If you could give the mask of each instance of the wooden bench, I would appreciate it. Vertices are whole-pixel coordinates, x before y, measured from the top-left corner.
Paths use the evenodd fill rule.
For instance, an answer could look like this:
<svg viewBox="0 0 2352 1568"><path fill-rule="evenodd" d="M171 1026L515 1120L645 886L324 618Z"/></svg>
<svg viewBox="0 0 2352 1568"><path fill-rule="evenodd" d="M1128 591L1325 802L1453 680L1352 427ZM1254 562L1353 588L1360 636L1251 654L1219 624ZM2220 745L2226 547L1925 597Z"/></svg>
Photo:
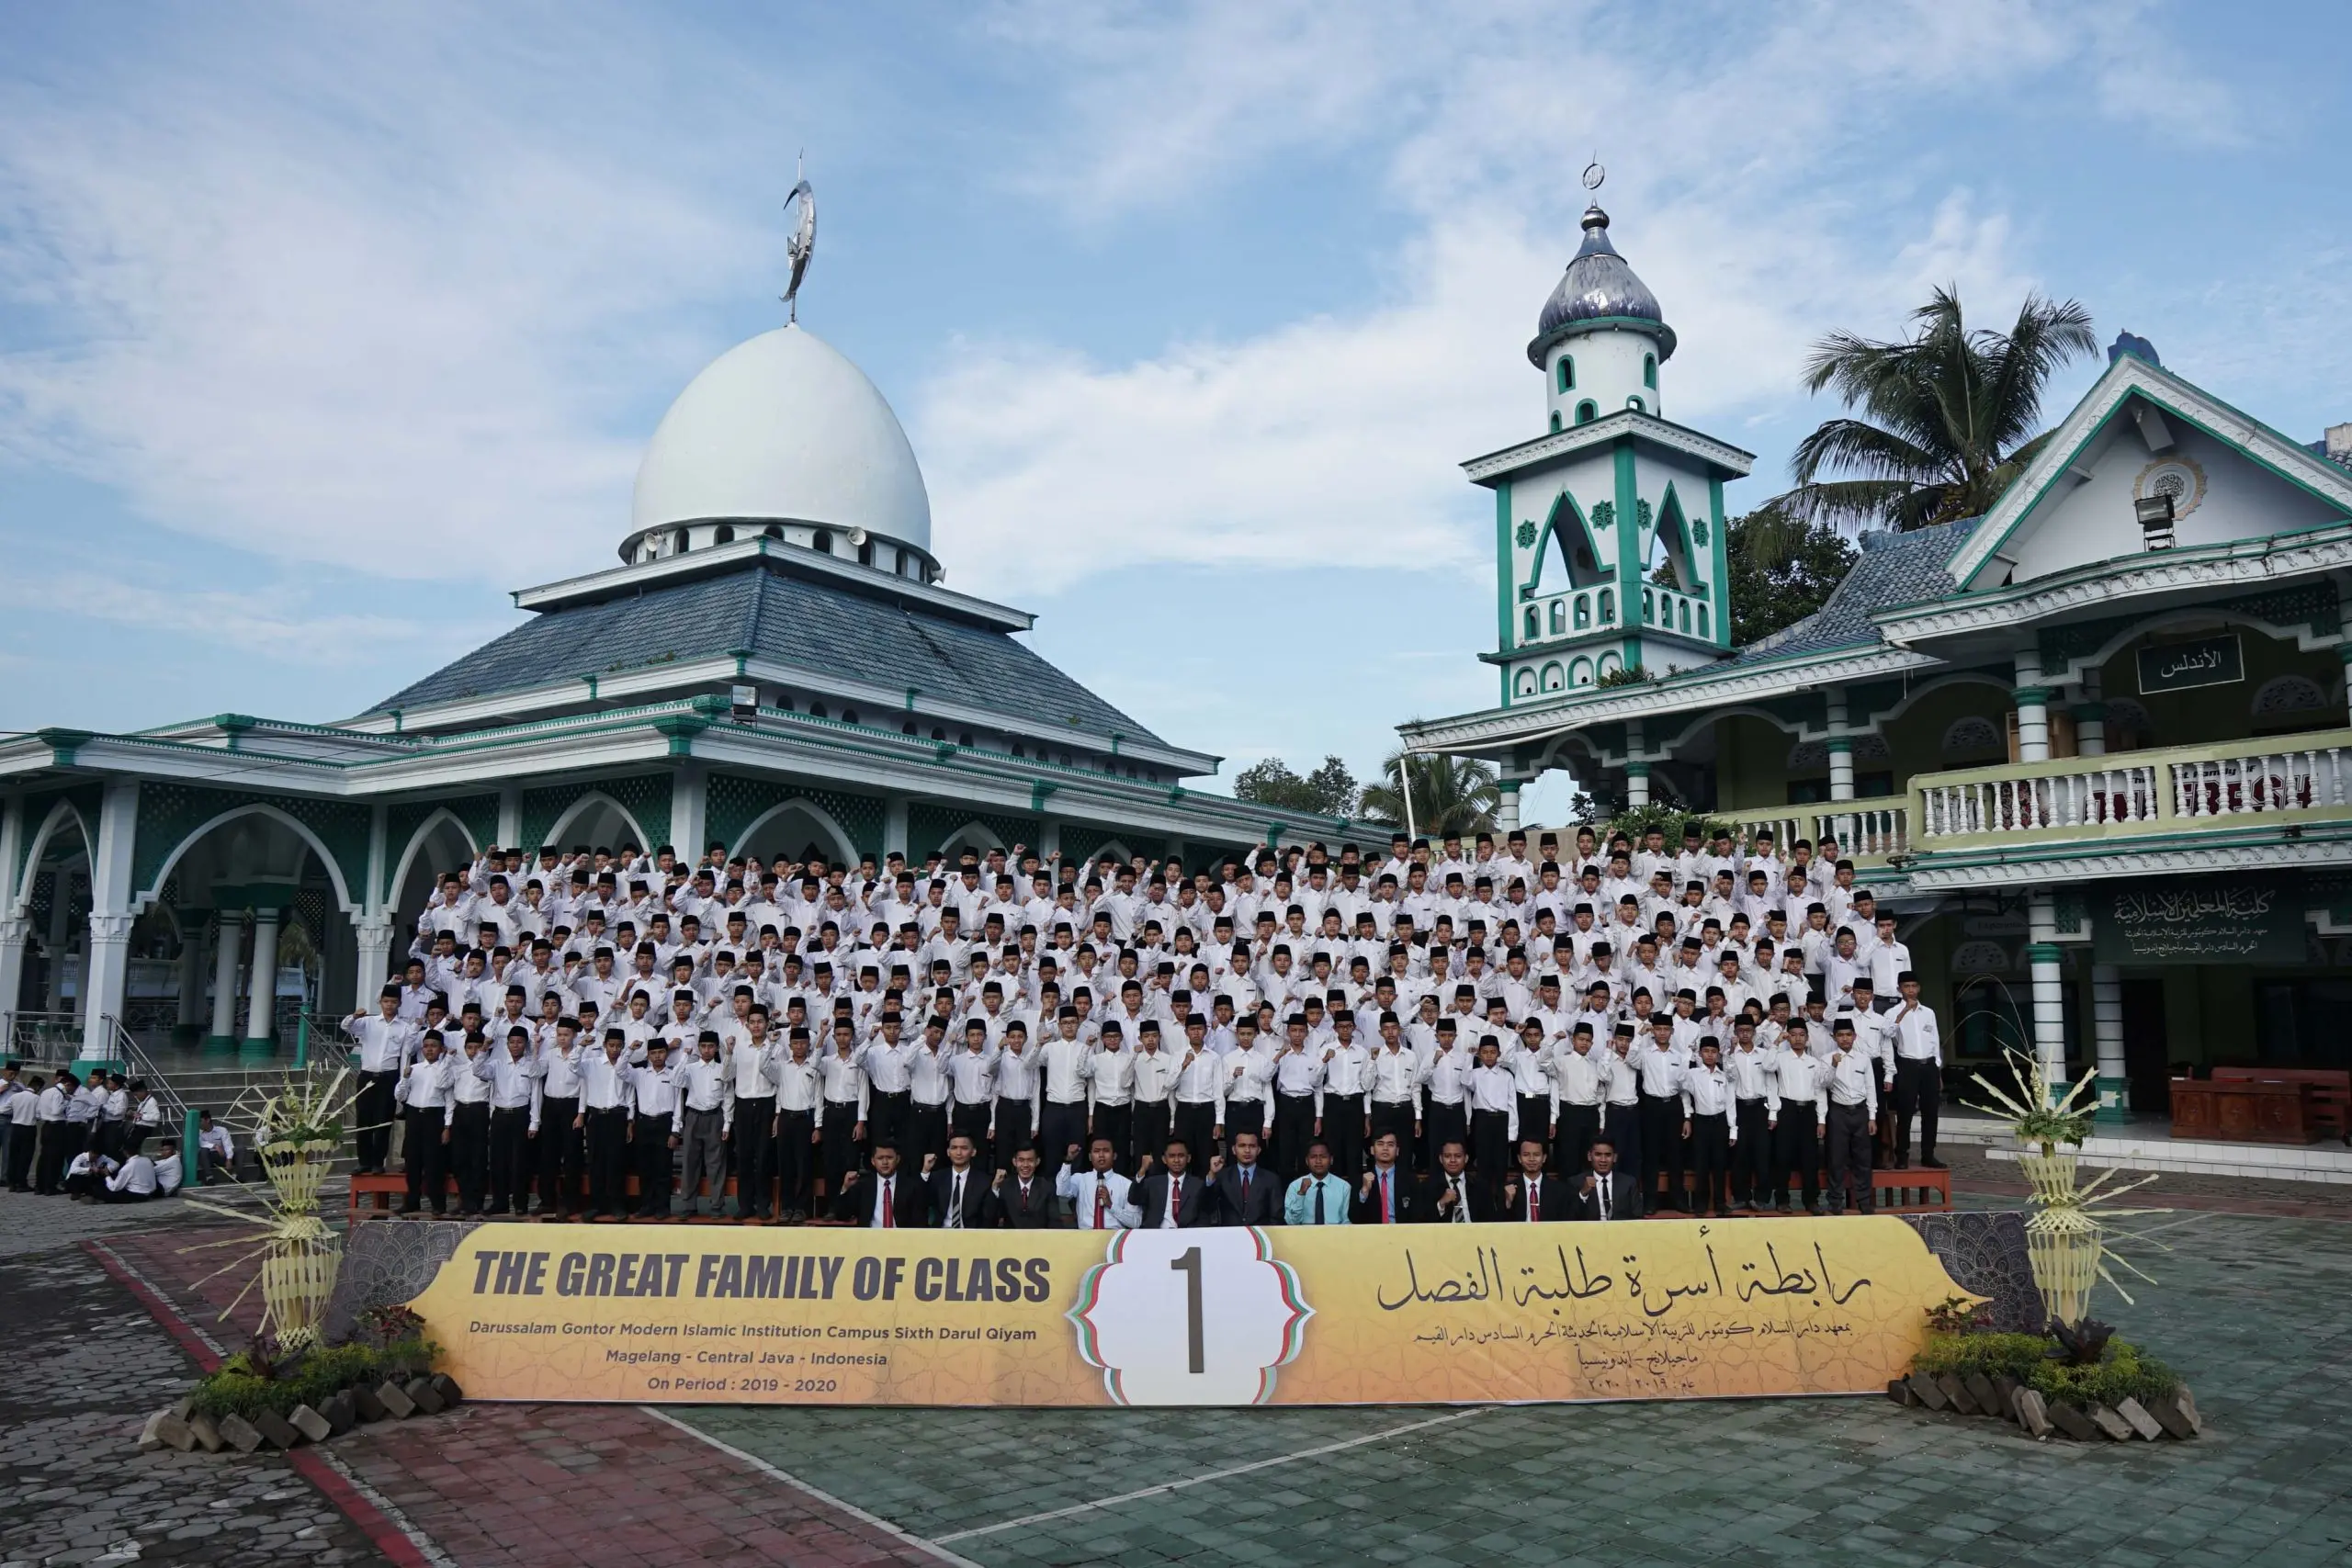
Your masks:
<svg viewBox="0 0 2352 1568"><path fill-rule="evenodd" d="M2278 1067L2260 1066L2217 1066L2212 1072L2212 1081L2220 1083L2261 1082L2310 1085L2312 1091L2310 1111L2313 1130L2352 1142L2352 1071L2335 1069Z"/></svg>
<svg viewBox="0 0 2352 1568"><path fill-rule="evenodd" d="M2315 1092L2312 1084L2259 1079L2211 1079L2177 1078L2170 1080L2171 1133L2176 1139L2296 1145L2307 1145L2317 1140Z"/></svg>

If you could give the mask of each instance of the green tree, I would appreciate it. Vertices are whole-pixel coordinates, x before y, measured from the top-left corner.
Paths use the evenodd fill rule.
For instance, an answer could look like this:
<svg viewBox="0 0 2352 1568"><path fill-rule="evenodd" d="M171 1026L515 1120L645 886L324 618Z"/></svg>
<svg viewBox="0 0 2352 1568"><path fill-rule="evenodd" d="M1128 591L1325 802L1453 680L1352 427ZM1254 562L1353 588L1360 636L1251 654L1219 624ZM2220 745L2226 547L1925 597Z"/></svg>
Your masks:
<svg viewBox="0 0 2352 1568"><path fill-rule="evenodd" d="M1904 531L1983 514L2048 442L2048 432L2037 434L2047 380L2064 364L2097 350L2090 315L2081 304L2029 295L2007 332L1967 327L1955 288L1944 287L1913 314L1914 332L1906 338L1881 342L1841 332L1819 339L1806 366L1804 383L1813 393L1833 389L1853 415L1828 420L1799 443L1790 465L1796 486L1761 509L1756 544L1760 559L1775 560L1793 552L1805 528L1818 523L1847 531L1875 524Z"/></svg>
<svg viewBox="0 0 2352 1568"><path fill-rule="evenodd" d="M1401 827L1409 821L1399 781L1410 776L1410 824L1421 834L1435 837L1449 833L1471 834L1492 829L1500 793L1493 767L1468 757L1408 755L1401 750L1391 753L1383 765L1383 782L1363 788L1361 809L1366 819Z"/></svg>
<svg viewBox="0 0 2352 1568"><path fill-rule="evenodd" d="M1303 777L1279 758L1269 757L1244 770L1234 778L1235 797L1283 808L1341 818L1354 816L1358 808L1358 786L1348 765L1338 755L1328 755L1318 766Z"/></svg>
<svg viewBox="0 0 2352 1568"><path fill-rule="evenodd" d="M1781 544L1776 563L1758 558L1757 521L1753 513L1729 521L1725 541L1729 577L1727 592L1733 620L1733 644L1742 648L1789 626L1819 609L1856 558L1855 547L1828 525L1817 523L1790 530L1793 542ZM1778 524L1767 522L1766 532Z"/></svg>

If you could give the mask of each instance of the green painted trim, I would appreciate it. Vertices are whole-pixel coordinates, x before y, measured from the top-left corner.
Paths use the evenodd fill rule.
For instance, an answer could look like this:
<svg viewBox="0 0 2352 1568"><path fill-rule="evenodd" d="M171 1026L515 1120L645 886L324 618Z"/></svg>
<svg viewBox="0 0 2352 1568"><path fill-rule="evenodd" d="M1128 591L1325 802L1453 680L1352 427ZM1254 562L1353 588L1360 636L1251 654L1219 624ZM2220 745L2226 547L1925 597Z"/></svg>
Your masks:
<svg viewBox="0 0 2352 1568"><path fill-rule="evenodd" d="M2052 694L2052 689L2035 686L2021 686L2015 689L2014 697L2016 705L2020 708L2030 706L2046 706Z"/></svg>
<svg viewBox="0 0 2352 1568"><path fill-rule="evenodd" d="M1849 736L1834 736L1826 739L1825 743L1826 750L1833 754L1851 754L1854 744L1853 738Z"/></svg>
<svg viewBox="0 0 2352 1568"><path fill-rule="evenodd" d="M1507 652L1514 647L1512 616L1514 609L1512 590L1516 576L1512 559L1512 485L1507 480L1498 486L1495 493L1498 581L1498 649Z"/></svg>
<svg viewBox="0 0 2352 1568"><path fill-rule="evenodd" d="M1634 448L1630 438L1621 437L1614 443L1612 452L1614 503L1617 557L1615 565L1622 615L1625 623L1635 621L1634 605L1638 603L1642 560L1639 535L1637 480Z"/></svg>
<svg viewBox="0 0 2352 1568"><path fill-rule="evenodd" d="M1729 587L1726 527L1722 479L1710 477L1709 500L1713 581L1722 586L1716 597L1716 622L1714 641L1720 649L1731 649L1733 610Z"/></svg>
<svg viewBox="0 0 2352 1568"><path fill-rule="evenodd" d="M2030 943L2025 951L2030 964L2055 964L2063 963L2063 952L2056 943Z"/></svg>
<svg viewBox="0 0 2352 1568"><path fill-rule="evenodd" d="M1640 761L1629 761L1623 765L1628 777L1648 777L1650 771L1650 763Z"/></svg>

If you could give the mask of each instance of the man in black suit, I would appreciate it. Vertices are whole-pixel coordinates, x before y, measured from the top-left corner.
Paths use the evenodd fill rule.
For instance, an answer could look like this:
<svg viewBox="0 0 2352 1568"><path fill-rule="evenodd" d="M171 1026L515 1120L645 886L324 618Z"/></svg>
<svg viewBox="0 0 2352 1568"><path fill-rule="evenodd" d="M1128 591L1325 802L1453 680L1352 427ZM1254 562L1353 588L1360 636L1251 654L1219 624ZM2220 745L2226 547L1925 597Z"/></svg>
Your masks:
<svg viewBox="0 0 2352 1568"><path fill-rule="evenodd" d="M1213 1156L1210 1162L1209 1203L1213 1224L1230 1226L1272 1225L1283 1224L1283 1185L1277 1174L1259 1163L1262 1146L1258 1131L1243 1129L1231 1135L1232 1161Z"/></svg>
<svg viewBox="0 0 2352 1568"><path fill-rule="evenodd" d="M1526 1223L1566 1222L1575 1216L1576 1203L1566 1181L1544 1174L1549 1150L1542 1139L1522 1137L1518 1145L1519 1170L1507 1178L1502 1185L1499 1217L1509 1222Z"/></svg>
<svg viewBox="0 0 2352 1568"><path fill-rule="evenodd" d="M1356 1224L1406 1224L1418 1222L1419 1190L1399 1162L1399 1134L1392 1128L1383 1128L1371 1144L1372 1167L1362 1175L1351 1207L1351 1223Z"/></svg>
<svg viewBox="0 0 2352 1568"><path fill-rule="evenodd" d="M1440 1144L1437 1169L1422 1177L1418 1184L1413 1203L1413 1216L1419 1223L1482 1223L1494 1218L1494 1194L1485 1182L1468 1173L1468 1147L1460 1138L1448 1138Z"/></svg>
<svg viewBox="0 0 2352 1568"><path fill-rule="evenodd" d="M1000 1168L994 1175L985 1223L996 1228L1048 1228L1058 1223L1059 1208L1054 1184L1042 1174L1039 1152L1033 1146L1024 1144L1012 1154L1011 1171Z"/></svg>
<svg viewBox="0 0 2352 1568"><path fill-rule="evenodd" d="M1604 1133L1595 1138L1588 1152L1591 1170L1584 1177L1576 1201L1574 1218L1584 1221L1634 1220L1641 1216L1640 1196L1636 1179L1616 1168L1616 1148L1613 1139Z"/></svg>
<svg viewBox="0 0 2352 1568"><path fill-rule="evenodd" d="M1198 1175L1189 1171L1191 1149L1181 1140L1171 1138L1166 1143L1159 1169L1148 1169L1131 1190L1131 1201L1136 1202L1141 1213L1140 1229L1171 1228L1169 1218L1173 1204L1173 1228L1195 1228L1211 1224L1206 1185ZM1151 1163L1148 1155L1144 1159L1148 1168Z"/></svg>
<svg viewBox="0 0 2352 1568"><path fill-rule="evenodd" d="M885 1144L873 1151L871 1172L852 1171L845 1176L842 1191L833 1202L833 1217L860 1225L879 1228L923 1228L931 1224L931 1194L922 1178L901 1170L898 1147Z"/></svg>
<svg viewBox="0 0 2352 1568"><path fill-rule="evenodd" d="M969 1134L960 1132L950 1134L947 1145L947 1166L941 1168L927 1155L924 1161L924 1179L930 1189L930 1205L933 1224L942 1228L979 1229L988 1225L989 1179L976 1163L977 1144Z"/></svg>

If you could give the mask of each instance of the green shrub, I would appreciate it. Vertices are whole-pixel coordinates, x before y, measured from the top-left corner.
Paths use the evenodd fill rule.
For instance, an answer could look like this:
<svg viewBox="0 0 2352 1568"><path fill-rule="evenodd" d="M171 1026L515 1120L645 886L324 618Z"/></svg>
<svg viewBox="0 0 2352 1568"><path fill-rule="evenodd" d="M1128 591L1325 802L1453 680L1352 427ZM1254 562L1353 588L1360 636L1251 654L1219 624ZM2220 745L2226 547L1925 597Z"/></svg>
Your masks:
<svg viewBox="0 0 2352 1568"><path fill-rule="evenodd" d="M2046 1401L2084 1407L2098 1403L2111 1407L2128 1396L2145 1404L2177 1393L2182 1382L2166 1365L2123 1340L2109 1340L2103 1359L2092 1366L2071 1366L2052 1357L2052 1340L2046 1336L2012 1333L1931 1333L1912 1364L1912 1371L1938 1377L1948 1372L1962 1379L1980 1372L1989 1378L2007 1376L2036 1390Z"/></svg>
<svg viewBox="0 0 2352 1568"><path fill-rule="evenodd" d="M289 1364L280 1366L274 1376L257 1375L255 1358L243 1351L231 1357L194 1389L196 1411L217 1418L234 1414L248 1418L266 1410L283 1416L302 1404L316 1407L337 1393L358 1385L375 1386L389 1379L414 1377L430 1371L438 1348L419 1337L379 1347L355 1343L312 1349Z"/></svg>

